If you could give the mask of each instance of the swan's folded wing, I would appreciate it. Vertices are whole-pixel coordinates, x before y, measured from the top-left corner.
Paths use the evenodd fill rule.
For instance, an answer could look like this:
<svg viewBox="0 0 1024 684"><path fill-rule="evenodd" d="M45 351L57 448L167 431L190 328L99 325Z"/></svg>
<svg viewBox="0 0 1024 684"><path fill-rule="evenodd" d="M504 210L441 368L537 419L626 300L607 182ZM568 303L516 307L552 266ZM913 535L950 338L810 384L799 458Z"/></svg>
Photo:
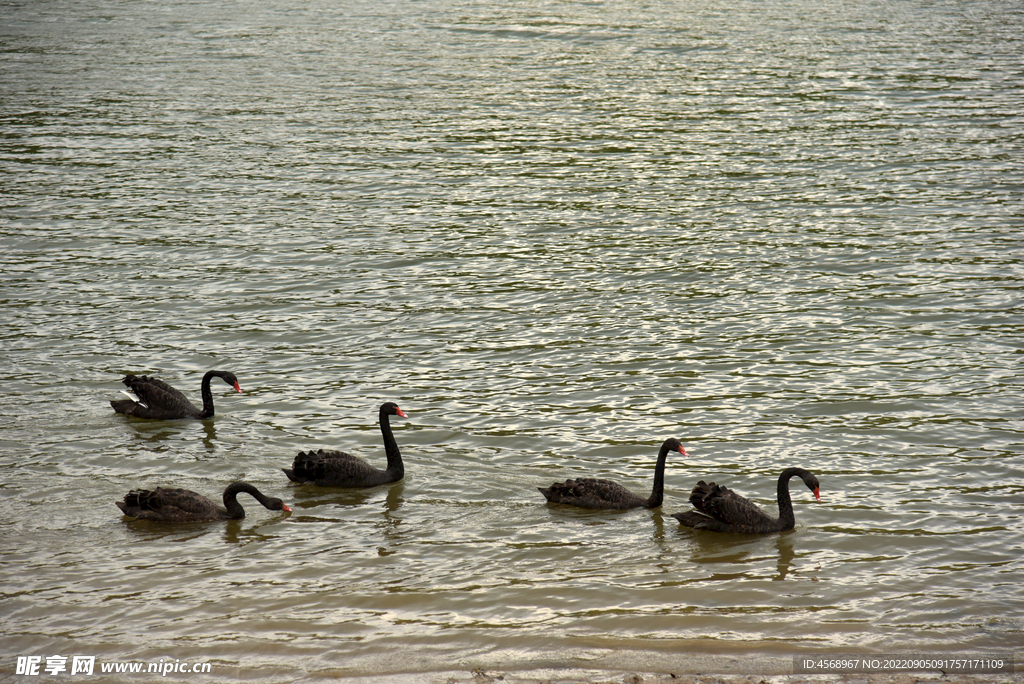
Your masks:
<svg viewBox="0 0 1024 684"><path fill-rule="evenodd" d="M320 449L315 454L312 451L308 452L308 456L323 460L355 461L364 462L361 458L343 451L335 450L328 450Z"/></svg>
<svg viewBox="0 0 1024 684"><path fill-rule="evenodd" d="M129 375L124 378L123 382L141 401L145 406L153 408L158 407L169 407L186 406L191 407L191 403L182 393L161 380L144 376L135 376Z"/></svg>
<svg viewBox="0 0 1024 684"><path fill-rule="evenodd" d="M125 496L124 501L128 507L142 511L156 511L166 505L168 501L173 499L173 492L176 490L169 490L158 487L154 490L132 490Z"/></svg>
<svg viewBox="0 0 1024 684"><path fill-rule="evenodd" d="M720 487L713 482L709 484L702 480L694 486L689 498L689 501L693 507L700 511L705 511L705 502L724 488Z"/></svg>
<svg viewBox="0 0 1024 684"><path fill-rule="evenodd" d="M162 508L173 508L189 514L208 514L211 508L215 509L216 505L210 499L189 490L174 488L158 488L152 494L151 503Z"/></svg>
<svg viewBox="0 0 1024 684"><path fill-rule="evenodd" d="M167 383L157 378L149 376L141 376L140 379L146 383L172 394L181 394L178 390L171 386Z"/></svg>
<svg viewBox="0 0 1024 684"><path fill-rule="evenodd" d="M636 507L640 502L640 498L615 482L603 479L580 478L567 480L562 483L554 483L548 488L539 488L547 500L553 503L562 503L584 508L604 509L629 508Z"/></svg>
<svg viewBox="0 0 1024 684"><path fill-rule="evenodd" d="M578 478L576 479L568 479L563 482L554 482L547 490L553 495L563 498L577 498L582 496L591 495L600 496L600 494L611 491L617 486L616 483L607 480L587 478Z"/></svg>
<svg viewBox="0 0 1024 684"><path fill-rule="evenodd" d="M289 477L298 481L322 481L337 482L337 486L343 486L349 482L358 482L378 472L378 470L359 458L345 452L320 450L316 452L299 452L293 463L292 473Z"/></svg>
<svg viewBox="0 0 1024 684"><path fill-rule="evenodd" d="M757 505L727 488L713 483L708 484L700 481L691 493L690 500L691 504L700 511L717 520L728 524L749 526L764 523L773 523L774 519L766 513Z"/></svg>
<svg viewBox="0 0 1024 684"><path fill-rule="evenodd" d="M181 490L173 489L166 489L158 487L154 490L132 490L124 497L124 501L116 503L126 515L133 517L160 521L171 520L181 517L183 513L178 506Z"/></svg>

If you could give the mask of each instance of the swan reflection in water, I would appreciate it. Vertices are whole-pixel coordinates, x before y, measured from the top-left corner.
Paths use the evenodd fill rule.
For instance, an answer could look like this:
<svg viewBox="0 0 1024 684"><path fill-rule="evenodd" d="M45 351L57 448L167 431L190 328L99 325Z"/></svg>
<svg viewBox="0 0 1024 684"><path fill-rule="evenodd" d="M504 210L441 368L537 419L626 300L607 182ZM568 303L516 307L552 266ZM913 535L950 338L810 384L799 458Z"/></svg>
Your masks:
<svg viewBox="0 0 1024 684"><path fill-rule="evenodd" d="M748 536L689 535L688 538L692 545L688 561L691 565L708 567L709 574L698 581L752 579L784 581L792 575L805 579L807 574L794 565L797 558L796 543L800 535L788 530L772 538Z"/></svg>
<svg viewBox="0 0 1024 684"><path fill-rule="evenodd" d="M299 488L295 488L296 501L291 506L298 513L294 521L303 523L316 522L335 524L339 522L338 517L327 514L317 515L316 509L327 511L329 507L348 509L362 509L371 504L378 505L383 504L381 516L373 515L373 527L380 532L382 543L387 545L378 548L378 555L390 555L395 552L390 548L407 540L403 528L404 518L398 513L405 503L404 494L404 483L400 482L388 486L385 498L380 502L380 490L373 489L332 490Z"/></svg>

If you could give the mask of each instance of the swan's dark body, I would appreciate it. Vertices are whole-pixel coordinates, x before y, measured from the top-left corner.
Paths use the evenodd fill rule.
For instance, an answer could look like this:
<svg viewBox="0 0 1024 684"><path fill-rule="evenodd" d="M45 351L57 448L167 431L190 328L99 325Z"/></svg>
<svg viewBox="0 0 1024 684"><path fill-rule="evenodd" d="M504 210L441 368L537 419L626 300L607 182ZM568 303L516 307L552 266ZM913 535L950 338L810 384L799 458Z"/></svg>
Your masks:
<svg viewBox="0 0 1024 684"><path fill-rule="evenodd" d="M242 392L233 372L212 370L204 375L201 387L203 405L201 409L195 406L179 391L161 380L147 376L126 375L122 381L138 399L134 400L115 400L110 403L115 412L141 418L165 420L185 418L208 419L214 415L214 406L210 384L213 377L221 378L238 392Z"/></svg>
<svg viewBox="0 0 1024 684"><path fill-rule="evenodd" d="M153 490L132 490L125 496L123 501L114 502L126 516L164 522L194 522L245 518L245 512L236 499L238 493L248 493L269 510L291 511L280 499L265 496L251 484L237 481L226 488L223 495L224 507L220 506L210 499L195 492L184 489L159 487Z"/></svg>
<svg viewBox="0 0 1024 684"><path fill-rule="evenodd" d="M816 500L820 500L819 483L814 474L801 468L792 467L784 470L778 478L777 493L779 517L774 518L752 502L729 489L716 484L699 481L692 491L688 501L698 510L672 514L683 526L718 532L749 534L764 534L794 529L795 518L789 490L789 479L798 475L814 494Z"/></svg>
<svg viewBox="0 0 1024 684"><path fill-rule="evenodd" d="M677 438L669 438L661 445L656 466L652 494L646 499L632 492L615 482L604 479L570 479L562 483L555 483L547 488L537 488L549 502L563 504L592 509L609 509L622 510L641 507L654 508L661 506L663 501L664 473L668 451L675 451L684 455L688 455Z"/></svg>
<svg viewBox="0 0 1024 684"><path fill-rule="evenodd" d="M340 451L320 451L299 452L294 461L291 469L282 469L292 482L311 484L328 487L351 488L365 488L396 482L404 478L404 466L399 449L391 428L389 419L390 415L407 416L395 403L389 402L381 406L379 412L379 424L383 438L387 463L387 469L375 468L359 457Z"/></svg>

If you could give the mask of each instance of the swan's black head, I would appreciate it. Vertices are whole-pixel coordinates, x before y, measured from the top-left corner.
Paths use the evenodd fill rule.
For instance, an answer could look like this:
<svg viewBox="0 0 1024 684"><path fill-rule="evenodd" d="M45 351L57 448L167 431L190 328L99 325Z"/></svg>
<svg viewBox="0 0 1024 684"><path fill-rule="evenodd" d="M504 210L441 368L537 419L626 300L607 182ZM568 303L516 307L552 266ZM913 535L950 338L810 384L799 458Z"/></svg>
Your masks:
<svg viewBox="0 0 1024 684"><path fill-rule="evenodd" d="M669 438L664 442L663 447L667 451L675 451L685 456L689 456L684 448L680 440L676 438Z"/></svg>
<svg viewBox="0 0 1024 684"><path fill-rule="evenodd" d="M397 415L404 418L408 417L399 407L396 403L391 402L387 402L380 407L380 413L383 415Z"/></svg>
<svg viewBox="0 0 1024 684"><path fill-rule="evenodd" d="M223 379L225 383L232 386L237 392L241 392L238 380L232 372L228 371L215 371L214 375Z"/></svg>
<svg viewBox="0 0 1024 684"><path fill-rule="evenodd" d="M282 500L272 497L268 499L266 507L270 510L276 510L288 512L291 512L291 510Z"/></svg>
<svg viewBox="0 0 1024 684"><path fill-rule="evenodd" d="M801 474L801 478L812 492L817 500L820 501L819 482L817 478L814 474L807 471L805 471Z"/></svg>

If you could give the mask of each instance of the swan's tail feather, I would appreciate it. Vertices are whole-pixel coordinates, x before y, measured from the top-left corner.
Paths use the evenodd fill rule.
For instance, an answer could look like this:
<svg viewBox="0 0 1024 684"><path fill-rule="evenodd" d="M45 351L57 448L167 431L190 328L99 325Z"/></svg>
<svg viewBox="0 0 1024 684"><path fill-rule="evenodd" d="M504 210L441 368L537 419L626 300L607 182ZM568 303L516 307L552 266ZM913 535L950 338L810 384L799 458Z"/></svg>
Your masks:
<svg viewBox="0 0 1024 684"><path fill-rule="evenodd" d="M136 406L136 402L125 400L114 400L109 402L111 406L115 411L116 413L128 415L133 407Z"/></svg>
<svg viewBox="0 0 1024 684"><path fill-rule="evenodd" d="M680 512L671 515L678 520L681 525L697 529L703 528L710 519L705 515L692 511Z"/></svg>

